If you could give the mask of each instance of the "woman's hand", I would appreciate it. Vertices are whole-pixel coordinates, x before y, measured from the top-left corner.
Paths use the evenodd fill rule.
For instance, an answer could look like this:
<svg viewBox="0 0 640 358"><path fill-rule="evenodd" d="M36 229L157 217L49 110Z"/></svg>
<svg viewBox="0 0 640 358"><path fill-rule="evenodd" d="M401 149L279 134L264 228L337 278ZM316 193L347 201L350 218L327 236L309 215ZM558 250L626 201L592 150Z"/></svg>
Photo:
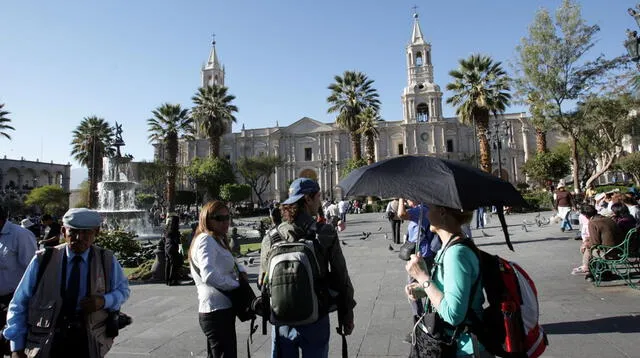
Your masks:
<svg viewBox="0 0 640 358"><path fill-rule="evenodd" d="M405 268L408 274L419 282L423 282L429 280L430 280L430 275L427 271L426 264L421 255L419 254L411 254L410 259L406 264Z"/></svg>
<svg viewBox="0 0 640 358"><path fill-rule="evenodd" d="M418 299L426 297L426 293L425 291L419 283L415 282L405 286L405 293L407 294L408 298L414 301Z"/></svg>

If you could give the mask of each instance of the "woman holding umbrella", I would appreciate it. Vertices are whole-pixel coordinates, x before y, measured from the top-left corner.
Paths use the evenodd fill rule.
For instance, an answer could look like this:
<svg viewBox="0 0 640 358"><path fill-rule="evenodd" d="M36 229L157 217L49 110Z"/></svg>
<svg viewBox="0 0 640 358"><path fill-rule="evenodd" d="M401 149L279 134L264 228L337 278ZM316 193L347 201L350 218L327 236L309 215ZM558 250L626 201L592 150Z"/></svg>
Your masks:
<svg viewBox="0 0 640 358"><path fill-rule="evenodd" d="M465 323L469 303L480 317L484 300L482 285L475 283L479 278L480 272L479 261L473 250L465 245L451 245L454 240L470 240L461 231L461 226L470 222L474 211L463 211L442 206L429 205L428 217L430 222L430 230L439 235L442 241L442 249L436 254L434 268L430 273L420 255L412 255L406 266L407 273L418 282L410 284L405 287L405 291L410 300L415 300L426 297L431 311L436 313L446 324L456 327ZM453 330L443 329L443 334L454 341L455 357L473 357L475 352L475 356L486 357L492 357L484 348L467 333L454 334ZM421 357L426 343L420 339L425 337L419 332L424 326L424 320L419 320L413 332L414 344L410 357Z"/></svg>

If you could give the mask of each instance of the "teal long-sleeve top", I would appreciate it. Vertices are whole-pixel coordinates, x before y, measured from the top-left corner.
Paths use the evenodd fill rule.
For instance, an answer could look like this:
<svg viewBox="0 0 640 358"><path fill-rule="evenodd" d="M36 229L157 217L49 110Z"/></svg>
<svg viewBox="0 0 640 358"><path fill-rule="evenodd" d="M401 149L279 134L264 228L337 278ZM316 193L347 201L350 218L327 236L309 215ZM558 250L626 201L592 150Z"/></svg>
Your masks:
<svg viewBox="0 0 640 358"><path fill-rule="evenodd" d="M444 321L455 326L463 323L467 312L469 300L472 295L471 289L480 273L478 258L470 248L460 244L446 248L446 254L442 255L444 250L440 250L435 257L434 275L432 277L433 284L444 293L437 311ZM463 333L458 339L457 355L466 355L473 354L473 344L469 334ZM480 318L484 299L480 282L473 296L472 306Z"/></svg>

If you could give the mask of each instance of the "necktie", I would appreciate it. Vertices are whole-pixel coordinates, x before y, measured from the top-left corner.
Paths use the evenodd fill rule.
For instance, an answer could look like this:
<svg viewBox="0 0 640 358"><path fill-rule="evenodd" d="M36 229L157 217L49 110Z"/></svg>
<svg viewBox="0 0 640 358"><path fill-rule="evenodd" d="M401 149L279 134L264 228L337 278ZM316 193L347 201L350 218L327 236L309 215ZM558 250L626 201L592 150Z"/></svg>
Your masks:
<svg viewBox="0 0 640 358"><path fill-rule="evenodd" d="M69 278L67 282L67 288L64 300L65 313L70 314L75 313L76 306L78 301L80 281L80 265L82 261L82 257L77 255L72 258L72 267Z"/></svg>

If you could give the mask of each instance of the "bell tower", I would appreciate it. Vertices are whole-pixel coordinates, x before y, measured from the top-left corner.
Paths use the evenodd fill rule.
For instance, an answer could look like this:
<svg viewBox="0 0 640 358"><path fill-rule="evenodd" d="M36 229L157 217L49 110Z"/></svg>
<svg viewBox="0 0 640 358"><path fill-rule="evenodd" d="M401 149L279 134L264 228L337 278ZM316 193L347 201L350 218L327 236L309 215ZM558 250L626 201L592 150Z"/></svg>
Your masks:
<svg viewBox="0 0 640 358"><path fill-rule="evenodd" d="M431 60L431 45L425 41L420 26L417 13L414 13L413 29L410 42L406 48L407 67L408 83L404 90L402 95L403 109L403 123L410 123L437 121L442 119L442 94L439 86L434 83L433 72L433 68Z"/></svg>
<svg viewBox="0 0 640 358"><path fill-rule="evenodd" d="M221 66L217 54L216 50L216 46L215 35L213 35L212 46L208 60L203 66L201 71L202 77L202 87L210 86L215 85L220 86L224 86L225 75L225 71L224 66Z"/></svg>

